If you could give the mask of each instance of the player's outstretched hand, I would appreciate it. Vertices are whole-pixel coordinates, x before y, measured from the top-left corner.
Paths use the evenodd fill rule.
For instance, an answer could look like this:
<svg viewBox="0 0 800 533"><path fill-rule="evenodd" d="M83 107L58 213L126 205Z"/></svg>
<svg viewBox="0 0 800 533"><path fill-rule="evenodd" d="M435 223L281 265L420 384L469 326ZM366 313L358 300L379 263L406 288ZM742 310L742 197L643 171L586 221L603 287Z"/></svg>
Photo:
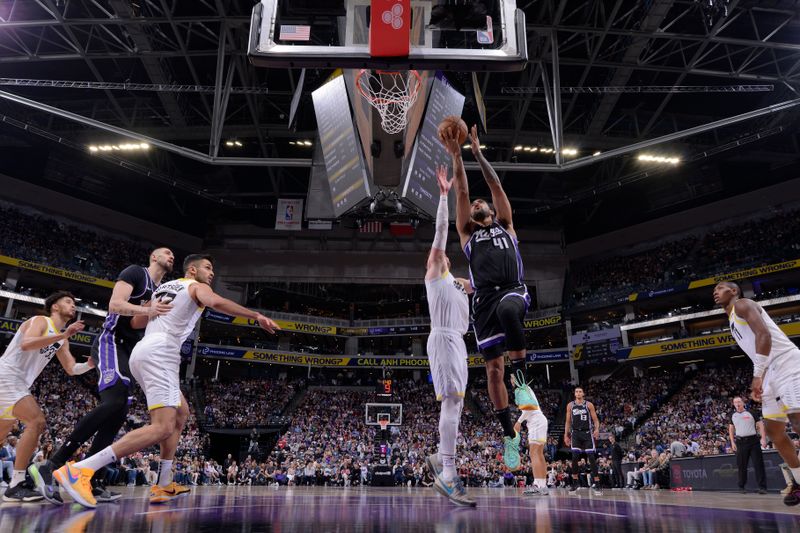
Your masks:
<svg viewBox="0 0 800 533"><path fill-rule="evenodd" d="M457 138L454 137L451 131L447 130L440 132L440 140L444 146L447 152L453 157L460 156L461 147L458 142Z"/></svg>
<svg viewBox="0 0 800 533"><path fill-rule="evenodd" d="M276 331L282 329L274 321L267 317L260 314L257 319L259 326L270 334L274 334Z"/></svg>
<svg viewBox="0 0 800 533"><path fill-rule="evenodd" d="M477 125L473 125L470 131L469 137L471 144L471 150L474 156L478 156L481 151L480 143L478 135Z"/></svg>
<svg viewBox="0 0 800 533"><path fill-rule="evenodd" d="M66 328L67 339L68 338L81 331L86 327L83 321L79 320L73 323Z"/></svg>
<svg viewBox="0 0 800 533"><path fill-rule="evenodd" d="M453 183L447 179L449 174L447 167L443 165L439 165L437 168L437 180L439 185L440 195L447 195Z"/></svg>
<svg viewBox="0 0 800 533"><path fill-rule="evenodd" d="M571 447L571 438L569 435L565 435L564 438L564 443L566 447Z"/></svg>

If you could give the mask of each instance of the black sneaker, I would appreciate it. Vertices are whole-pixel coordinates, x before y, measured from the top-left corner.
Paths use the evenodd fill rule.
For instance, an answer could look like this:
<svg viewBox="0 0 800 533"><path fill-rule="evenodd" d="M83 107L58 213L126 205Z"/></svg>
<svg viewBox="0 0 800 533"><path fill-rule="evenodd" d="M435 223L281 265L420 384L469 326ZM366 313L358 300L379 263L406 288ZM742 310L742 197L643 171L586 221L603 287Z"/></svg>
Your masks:
<svg viewBox="0 0 800 533"><path fill-rule="evenodd" d="M798 505L800 502L800 484L794 482L791 491L784 496L783 502L785 505L790 506Z"/></svg>
<svg viewBox="0 0 800 533"><path fill-rule="evenodd" d="M26 502L34 502L42 500L43 496L36 491L31 487L27 486L24 482L19 484L6 490L3 496L3 501L8 502L15 502L19 503Z"/></svg>
<svg viewBox="0 0 800 533"><path fill-rule="evenodd" d="M591 489L594 495L601 496L603 495L603 493L600 487L596 484L592 484Z"/></svg>
<svg viewBox="0 0 800 533"><path fill-rule="evenodd" d="M111 491L105 487L103 483L92 480L92 492L95 499L98 503L107 503L115 501L121 498L122 494L117 492Z"/></svg>
<svg viewBox="0 0 800 533"><path fill-rule="evenodd" d="M48 461L39 465L31 464L27 470L36 491L47 501L53 504L58 505L63 504L59 491L54 485L52 475L53 469L52 464Z"/></svg>
<svg viewBox="0 0 800 533"><path fill-rule="evenodd" d="M578 486L574 484L572 484L571 486L570 484L569 490L568 488L569 493L574 493L578 490Z"/></svg>

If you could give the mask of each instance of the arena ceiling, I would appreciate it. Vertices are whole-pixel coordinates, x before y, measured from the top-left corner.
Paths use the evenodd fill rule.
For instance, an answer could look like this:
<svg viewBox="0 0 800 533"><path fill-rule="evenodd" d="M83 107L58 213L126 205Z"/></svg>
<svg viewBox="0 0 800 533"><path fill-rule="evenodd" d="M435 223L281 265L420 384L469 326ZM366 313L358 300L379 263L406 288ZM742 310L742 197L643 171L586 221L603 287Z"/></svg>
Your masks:
<svg viewBox="0 0 800 533"><path fill-rule="evenodd" d="M708 11L708 0L519 1L527 17L530 64L523 72L478 74L487 110L487 131L481 135L489 159L498 163L520 226L564 226L569 241L800 176L797 106L703 132L564 171L542 171L540 165L554 163L554 155L514 149L519 146L553 147L543 71L558 109L564 147L578 149L580 157L646 141L800 98L800 1L715 1L719 11ZM122 141L97 129L6 98L0 99L0 161L4 173L202 236L211 222L245 220L270 226L277 197L304 197L308 186L308 167L290 165L311 158L311 149L297 141L314 139L316 127L310 94L329 77L331 70L308 70L295 126L287 126L291 99L300 77L300 71L255 68L247 61L246 48L252 0L9 0L0 5L0 91L217 156L271 159L270 166L208 164L159 149L137 154L89 154L87 145ZM445 73L466 96L465 120L478 122L470 73ZM645 164L636 157L643 152L682 158L678 166ZM475 194L485 193L477 173L469 174ZM326 5L322 0L297 1L305 7ZM663 92L673 86L685 87L678 92ZM242 146L224 145L235 138Z"/></svg>

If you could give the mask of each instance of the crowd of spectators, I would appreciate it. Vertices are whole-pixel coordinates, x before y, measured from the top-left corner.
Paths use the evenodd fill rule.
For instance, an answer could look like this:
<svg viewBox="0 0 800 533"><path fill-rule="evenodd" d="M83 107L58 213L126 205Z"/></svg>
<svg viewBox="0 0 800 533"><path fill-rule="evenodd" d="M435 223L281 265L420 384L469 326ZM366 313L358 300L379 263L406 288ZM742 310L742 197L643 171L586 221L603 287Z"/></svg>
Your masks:
<svg viewBox="0 0 800 533"><path fill-rule="evenodd" d="M629 255L619 255L586 262L572 267L570 275L571 292L568 305L572 307L593 305L611 302L635 292L656 291L712 275L733 272L760 265L777 263L800 257L800 209L772 212L768 216L712 230L702 235L692 235L660 244L650 249Z"/></svg>
<svg viewBox="0 0 800 533"><path fill-rule="evenodd" d="M293 483L320 484L369 484L372 480L373 470L380 458L375 445L383 439L377 427L365 424L364 404L375 400L373 390L358 388L350 389L315 387L307 392L303 401L296 410L289 429L270 456L275 466L285 472L296 472ZM395 484L416 486L430 484L430 476L424 464L425 457L438 449L438 406L432 385L424 381L396 380L394 402L403 404L403 417L401 426L390 426L388 438L388 460ZM502 431L494 417L465 408L460 422L457 446L457 470L468 486L502 486L513 484L517 475L507 471L502 462ZM537 391L539 402L555 415L560 401L560 392ZM480 384L469 387L476 402L482 403L485 392L480 392ZM557 450L557 441L550 439L547 446L547 456L553 458ZM523 462L529 467L531 462L525 457ZM296 481L297 475L302 475L301 482Z"/></svg>
<svg viewBox="0 0 800 533"><path fill-rule="evenodd" d="M655 449L659 452L670 449L672 443L678 441L692 455L711 455L730 452L730 443L727 438L733 398L738 395L746 399L749 385L752 378L752 367L748 365L737 365L720 368L705 368L694 375L669 401L662 405L636 431L635 443L638 450Z"/></svg>
<svg viewBox="0 0 800 533"><path fill-rule="evenodd" d="M586 305L613 300L635 292L641 288L652 290L677 280L679 274L671 269L674 265L683 263L694 246L698 238L691 236L679 240L665 243L655 248L630 255L609 257L573 268L570 273L570 283L573 288L571 305Z"/></svg>
<svg viewBox="0 0 800 533"><path fill-rule="evenodd" d="M299 388L304 386L303 381L287 381L283 379L269 378L264 377L256 379L218 380L207 380L200 383L199 388L204 398L204 405L203 409L204 423L207 427L236 428L249 428L268 425L276 418L284 414L284 410Z"/></svg>
<svg viewBox="0 0 800 533"><path fill-rule="evenodd" d="M34 211L23 211L5 204L0 204L0 232L3 236L0 246L0 254L46 265L84 273L103 279L114 279L120 271L128 265L146 262L150 248L139 243L92 230L39 214Z"/></svg>
<svg viewBox="0 0 800 533"><path fill-rule="evenodd" d="M674 388L683 381L683 369L666 372L653 372L640 376L621 375L603 381L586 383L583 387L587 399L594 404L601 427L606 431L614 433L618 438L633 429L644 415L661 404Z"/></svg>

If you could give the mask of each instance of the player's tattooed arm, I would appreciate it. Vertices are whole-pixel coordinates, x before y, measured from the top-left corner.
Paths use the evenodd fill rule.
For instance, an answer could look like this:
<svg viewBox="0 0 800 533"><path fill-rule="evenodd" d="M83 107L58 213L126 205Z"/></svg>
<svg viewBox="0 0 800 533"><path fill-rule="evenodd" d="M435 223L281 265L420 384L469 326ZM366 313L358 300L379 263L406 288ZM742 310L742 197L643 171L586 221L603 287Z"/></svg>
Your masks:
<svg viewBox="0 0 800 533"><path fill-rule="evenodd" d="M139 305L133 304L128 301L132 294L133 290L133 286L125 281L119 280L115 283L109 303L109 312L122 316L134 316L145 315L149 317L157 316L168 313L172 308L172 304L157 302L148 305Z"/></svg>
<svg viewBox="0 0 800 533"><path fill-rule="evenodd" d="M472 152L480 166L485 180L490 189L494 206L497 221L503 225L507 231L516 237L513 226L512 213L510 202L503 188L499 178L492 166L482 153L478 136L477 125L473 125L469 136L471 144L471 148Z"/></svg>

